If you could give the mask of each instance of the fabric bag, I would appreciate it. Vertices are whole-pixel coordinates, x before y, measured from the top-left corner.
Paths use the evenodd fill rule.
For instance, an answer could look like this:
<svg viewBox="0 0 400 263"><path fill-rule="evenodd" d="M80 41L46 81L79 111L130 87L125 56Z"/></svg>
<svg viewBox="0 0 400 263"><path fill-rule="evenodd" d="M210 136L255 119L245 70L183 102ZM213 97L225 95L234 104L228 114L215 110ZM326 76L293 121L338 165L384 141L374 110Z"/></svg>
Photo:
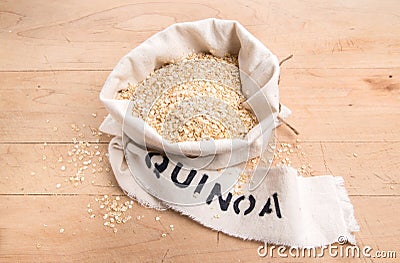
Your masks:
<svg viewBox="0 0 400 263"><path fill-rule="evenodd" d="M109 144L110 162L119 185L130 196L138 200L141 204L158 209L171 208L188 216L208 227L238 237L293 246L321 246L336 242L341 235L351 242L355 242L352 232L358 230L352 207L340 177L324 176L305 178L298 176L295 169L289 167L271 168L264 165L251 171L257 187L243 186L243 193L234 197L230 191L244 170L246 161L254 157L263 155L268 144L275 127L279 124L278 117L285 118L290 115L290 110L284 106L280 107L278 86L279 66L277 58L258 40L236 21L208 19L199 21L175 24L156 34L134 49L121 59L108 78L100 94L100 98L110 113L100 127L102 131L116 136ZM116 93L132 83L140 82L153 71L168 61L183 58L189 54L202 51L213 51L216 56L223 56L227 53L238 54L242 92L246 99L245 105L256 114L259 124L255 127L242 139L171 143L163 138L141 119L132 115L132 102L115 99Z"/></svg>

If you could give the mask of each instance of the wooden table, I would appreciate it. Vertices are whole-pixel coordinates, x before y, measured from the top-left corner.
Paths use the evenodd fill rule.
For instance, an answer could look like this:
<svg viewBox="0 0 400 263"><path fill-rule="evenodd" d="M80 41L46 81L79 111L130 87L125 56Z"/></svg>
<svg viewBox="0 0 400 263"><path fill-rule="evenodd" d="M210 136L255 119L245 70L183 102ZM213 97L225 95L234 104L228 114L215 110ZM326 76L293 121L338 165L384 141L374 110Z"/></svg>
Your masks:
<svg viewBox="0 0 400 263"><path fill-rule="evenodd" d="M357 0L351 1L183 1L146 3L142 1L79 1L75 0L55 1L36 0L32 1L0 1L0 258L1 262L66 261L125 262L244 262L265 261L305 262L309 259L260 258L257 254L259 243L239 240L210 230L185 217L170 211L159 212L134 204L129 213L134 217L114 233L104 226L101 218L90 219L86 210L88 203L96 204L94 197L101 195L122 195L111 173L105 171L89 177L76 187L63 178L71 171L60 171L57 160L60 155L65 157L77 133L71 129L71 124L80 125L84 138L94 141L89 127L98 127L107 112L97 98L105 79L121 57L154 33L173 23L213 17L238 20L281 59L293 53L294 57L283 65L280 85L281 101L293 110L293 116L288 121L300 131L303 147L316 175L327 174L343 176L361 229L356 235L360 246L369 245L375 250L396 250L400 259L400 226L399 222L400 200L400 128L400 5L398 1ZM291 142L296 138L284 126L279 129L279 140ZM105 153L109 137L102 135L98 147ZM343 259L343 261L374 262L378 259ZM313 261L333 261L338 259L327 257ZM157 216L161 216L161 224L153 219ZM174 225L174 231L166 230L170 224ZM140 221L135 218L139 215L145 215ZM168 235L163 238L161 234L168 231ZM383 262L396 262L394 258Z"/></svg>

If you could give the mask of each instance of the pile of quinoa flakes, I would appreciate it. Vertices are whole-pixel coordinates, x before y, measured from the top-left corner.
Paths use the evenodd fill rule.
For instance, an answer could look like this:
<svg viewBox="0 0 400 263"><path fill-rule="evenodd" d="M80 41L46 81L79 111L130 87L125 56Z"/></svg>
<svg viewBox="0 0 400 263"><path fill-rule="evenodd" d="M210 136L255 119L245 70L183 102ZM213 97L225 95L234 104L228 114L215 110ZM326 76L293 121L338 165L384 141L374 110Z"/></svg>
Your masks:
<svg viewBox="0 0 400 263"><path fill-rule="evenodd" d="M144 80L134 85L128 84L127 88L116 93L116 99L123 100L131 100L133 104L133 115L143 119L161 135L172 142L191 141L197 141L211 139L224 139L243 138L258 122L254 114L243 107L243 103L246 99L241 93L241 88L239 66L237 56L227 54L225 57L216 57L211 50L210 53L193 53L178 61L170 61L154 71ZM231 192L238 195L242 194L242 186L249 183L251 176L251 171L259 165L270 166L292 165L291 157L295 156L296 160L304 163L304 155L299 144L300 139L293 143L279 143L269 145L265 156L251 159L246 163L245 168ZM308 164L301 164L298 169L299 175L308 176L312 175L312 166Z"/></svg>
<svg viewBox="0 0 400 263"><path fill-rule="evenodd" d="M173 142L206 140L211 139L220 139L243 138L258 122L254 114L249 110L243 107L243 103L246 99L241 92L240 74L237 57L232 55L227 55L221 58L205 53L196 53L178 61L172 61L151 73L145 80L134 85L129 84L127 88L118 92L116 98L122 100L131 100L133 104L133 115L142 119L165 138Z"/></svg>

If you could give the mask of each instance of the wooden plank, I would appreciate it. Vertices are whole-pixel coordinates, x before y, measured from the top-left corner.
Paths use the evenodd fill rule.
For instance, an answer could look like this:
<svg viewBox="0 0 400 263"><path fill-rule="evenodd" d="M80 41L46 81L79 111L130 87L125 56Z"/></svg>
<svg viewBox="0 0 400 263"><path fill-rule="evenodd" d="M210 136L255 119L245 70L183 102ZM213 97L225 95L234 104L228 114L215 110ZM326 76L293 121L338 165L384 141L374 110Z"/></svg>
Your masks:
<svg viewBox="0 0 400 263"><path fill-rule="evenodd" d="M0 126L1 141L49 142L54 141L67 141L72 142L72 138L78 138L80 133L88 140L96 140L98 136L92 136L92 128L98 128L107 113L104 107L98 99L102 85L109 73L103 72L56 72L34 73L1 73L0 104L0 118L4 124ZM78 133L71 128L72 123L78 125L81 129ZM109 138L102 136L100 141L109 141ZM96 119L91 115L96 113ZM82 127L83 123L87 127Z"/></svg>
<svg viewBox="0 0 400 263"><path fill-rule="evenodd" d="M0 196L0 212L2 220L0 220L1 237L0 242L0 261L4 262L15 261L21 262L44 261L79 261L104 262L117 261L142 262L146 261L183 262L191 261L196 262L234 261L247 262L266 260L273 262L293 262L294 258L258 258L257 249L260 244L256 242L244 241L219 234L196 223L186 217L170 211L162 212L144 208L136 204L128 212L135 218L118 227L119 231L115 234L103 226L103 220L98 216L90 220L85 206L94 200L92 196L80 196ZM357 218L361 226L362 232L357 233L357 239L360 246L370 245L374 250L397 250L400 245L400 229L396 218L389 215L400 208L400 197L374 197L352 197ZM328 256L323 257L323 262L329 262L339 260ZM169 229L169 224L174 224L174 232ZM156 216L161 216L161 221L154 221ZM59 228L64 228L65 232L60 235ZM353 259L342 259L346 262L354 262ZM141 220L136 220L137 215L144 216ZM167 233L166 237L161 237L161 233ZM363 258L355 262L364 262ZM314 262L322 262L320 258Z"/></svg>
<svg viewBox="0 0 400 263"><path fill-rule="evenodd" d="M263 1L259 2L237 1L202 1L190 2L179 0L172 4L161 1L144 2L108 1L89 1L84 4L76 0L64 1L62 5L50 4L43 0L27 3L4 2L0 4L1 26L0 70L5 71L69 69L111 69L123 55L155 33L176 22L190 21L212 17L238 20L276 54L280 57L295 54L293 67L300 68L384 68L400 66L399 27L395 26L400 20L397 0L378 3L372 0L364 1L359 0L348 3L338 3L334 1ZM48 15L50 8L52 15Z"/></svg>
<svg viewBox="0 0 400 263"><path fill-rule="evenodd" d="M111 171L106 171L109 166L108 160L104 157L102 162L97 162L97 157L91 158L96 167L89 165L89 169L84 171L85 180L81 183L75 185L69 181L70 176L75 176L78 168L83 167L81 163L75 168L73 164L78 162L67 163L71 158L66 154L73 149L73 145L47 145L44 150L42 145L8 144L1 144L0 149L0 194L121 194L113 175ZM305 143L299 143L301 149L295 152L288 157L292 162L293 167L299 168L303 165L312 165L312 174L316 176L329 174L345 178L346 187L350 195L400 195L400 176L398 172L400 168L398 153L400 142L394 143L373 143L369 142L363 143ZM107 145L101 144L98 149L103 156L107 151ZM61 155L63 162L57 161ZM56 188L56 184L61 184L61 188ZM46 160L42 160L43 155L47 156ZM60 170L65 165L65 171ZM102 167L101 172L98 167ZM92 169L96 170L93 174Z"/></svg>
<svg viewBox="0 0 400 263"><path fill-rule="evenodd" d="M350 195L400 195L400 177L396 174L400 167L398 148L400 143L377 143L367 142L365 143L305 143L301 144L303 153L305 153L304 157L292 158L296 162L300 164L312 164L313 174L318 175L330 174L336 176L342 176L345 181L345 185L347 190Z"/></svg>
<svg viewBox="0 0 400 263"><path fill-rule="evenodd" d="M289 120L300 132L303 139L310 141L400 141L400 132L398 128L400 108L400 86L399 82L400 68L390 69L319 69L309 70L289 69L283 68L280 88L281 94L281 102L291 108L293 115ZM0 142L19 142L70 141L79 134L71 130L71 124L86 125L82 132L88 140L91 135L91 131L88 127L98 127L107 113L97 97L109 72L86 71L77 73L73 71L50 72L0 73L0 109L0 119L2 123L0 127ZM101 141L108 141L109 138L102 136ZM290 134L280 134L290 139ZM91 113L96 113L97 117L93 118ZM55 133L54 127L59 128ZM319 132L314 132L317 127Z"/></svg>
<svg viewBox="0 0 400 263"><path fill-rule="evenodd" d="M1 156L0 159L2 168L0 172L0 193L3 194L96 194L123 194L118 186L106 156L108 145L104 144L98 145L98 149L93 149L96 144L92 144L87 150L94 153L92 157L86 157L81 161L78 159L81 154L69 157L68 152L72 152L74 148L74 144L50 144L44 147L42 144L1 144L0 149ZM76 179L84 178L83 181L70 180L70 177L75 178L78 171L85 166L82 162L91 160L91 163L87 165L89 167ZM95 155L98 150L100 155ZM75 156L77 159L72 161Z"/></svg>
<svg viewBox="0 0 400 263"><path fill-rule="evenodd" d="M397 69L373 70L333 70L329 69L315 70L292 70L283 68L281 74L280 90L281 98L281 103L286 105L292 110L293 114L288 121L297 128L305 140L329 141L398 141L400 137L398 128L400 108L400 93L399 74Z"/></svg>

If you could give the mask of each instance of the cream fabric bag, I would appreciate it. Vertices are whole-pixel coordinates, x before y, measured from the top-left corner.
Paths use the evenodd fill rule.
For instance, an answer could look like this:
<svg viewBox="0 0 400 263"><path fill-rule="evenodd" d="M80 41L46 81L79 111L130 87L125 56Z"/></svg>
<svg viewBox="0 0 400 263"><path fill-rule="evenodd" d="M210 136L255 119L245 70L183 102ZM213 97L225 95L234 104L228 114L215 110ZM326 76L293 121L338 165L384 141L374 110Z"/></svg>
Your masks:
<svg viewBox="0 0 400 263"><path fill-rule="evenodd" d="M207 19L201 21L176 24L153 36L127 54L118 64L108 78L101 92L100 97L110 114L100 126L101 131L117 136L110 142L109 151L111 164L118 183L128 195L138 200L141 204L158 209L172 208L209 227L237 237L294 246L321 246L335 242L341 235L354 244L355 240L351 232L358 230L352 208L340 177L324 176L309 178L298 177L296 169L259 167L253 173L259 187L250 191L249 185L245 185L241 196L233 196L228 192L243 170L245 162L250 158L261 155L265 150L274 128L278 123L277 116L284 118L290 115L290 110L283 106L280 111L278 84L279 72L278 60L268 49L237 22L213 19ZM126 88L128 84L141 81L154 70L170 60L185 57L188 53L215 50L215 55L222 57L225 53L238 54L242 88L242 92L247 99L245 105L253 110L260 122L244 139L228 140L218 140L211 143L203 142L193 142L171 143L165 140L142 120L131 116L132 104L127 101L116 100L115 96L118 91ZM187 154L198 158L186 158Z"/></svg>
<svg viewBox="0 0 400 263"><path fill-rule="evenodd" d="M261 43L237 22L212 19L197 21L199 22L176 24L150 38L122 58L110 75L101 91L100 98L110 113L111 118L124 126L124 132L138 144L160 151L166 151L172 155L191 155L198 156L198 162L203 163L208 161L208 156L213 156L213 161L208 163L208 168L215 169L238 164L245 161L251 157L259 156L265 147L279 111L279 94L278 89L279 67L277 58ZM244 139L228 140L219 140L212 144L205 142L191 142L171 143L165 140L141 119L133 117L130 113L132 104L127 101L114 100L116 92L126 88L129 83L137 83L168 61L179 58L183 58L194 52L208 51L214 49L217 56L223 56L227 53L238 54L243 95L248 98L245 105L254 111L261 123L251 130ZM284 106L281 115L285 118L291 112ZM103 125L102 129L107 129L109 125Z"/></svg>

